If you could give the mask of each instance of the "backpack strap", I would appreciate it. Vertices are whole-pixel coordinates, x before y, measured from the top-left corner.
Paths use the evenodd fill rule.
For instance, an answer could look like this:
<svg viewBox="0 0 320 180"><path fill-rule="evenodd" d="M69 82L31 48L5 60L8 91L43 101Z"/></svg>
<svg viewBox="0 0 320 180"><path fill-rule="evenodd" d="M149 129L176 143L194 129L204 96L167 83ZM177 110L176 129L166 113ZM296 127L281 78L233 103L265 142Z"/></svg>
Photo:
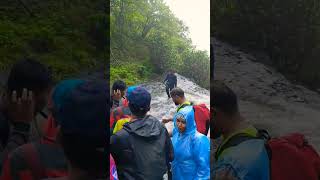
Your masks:
<svg viewBox="0 0 320 180"><path fill-rule="evenodd" d="M34 179L38 180L45 178L45 172L44 168L41 164L38 154L38 153L36 149L34 144L32 143L30 143L25 145L23 150L24 152L24 157L28 166L29 167L34 178Z"/></svg>
<svg viewBox="0 0 320 180"><path fill-rule="evenodd" d="M177 112L181 110L183 108L187 106L193 105L191 104L182 104L177 110Z"/></svg>
<svg viewBox="0 0 320 180"><path fill-rule="evenodd" d="M237 146L238 145L245 141L253 139L258 139L258 137L254 137L247 135L249 134L244 133L240 133L238 134L237 134L232 137L224 144L219 148L218 149L215 154L215 158L217 161L219 157L223 152L223 151L231 147Z"/></svg>
<svg viewBox="0 0 320 180"><path fill-rule="evenodd" d="M268 131L264 129L258 129L257 137L264 140L265 142L265 149L266 149L269 160L271 161L272 157L272 152L271 148L268 143L268 142L271 138L271 137ZM271 162L270 164L270 170L271 168Z"/></svg>

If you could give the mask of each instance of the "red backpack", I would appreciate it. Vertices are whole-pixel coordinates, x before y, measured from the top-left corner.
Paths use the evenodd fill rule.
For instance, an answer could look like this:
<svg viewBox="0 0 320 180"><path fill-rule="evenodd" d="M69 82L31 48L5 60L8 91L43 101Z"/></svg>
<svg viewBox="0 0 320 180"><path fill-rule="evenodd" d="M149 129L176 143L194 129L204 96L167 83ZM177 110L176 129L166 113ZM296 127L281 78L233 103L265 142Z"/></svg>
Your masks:
<svg viewBox="0 0 320 180"><path fill-rule="evenodd" d="M267 141L267 146L266 146L269 150L269 157L271 161L271 180L288 180L286 179L295 180L320 180L320 156L312 146L308 143L303 135L298 133L293 134L289 134L278 138L273 138Z"/></svg>
<svg viewBox="0 0 320 180"><path fill-rule="evenodd" d="M270 174L271 180L320 180L320 156L312 146L308 143L303 135L298 133L294 133L283 136L276 138L270 138L269 133L265 130L258 130L258 134L257 137L250 137L246 135L241 134L233 136L222 148L221 146L220 154L224 150L230 147L235 146L247 140L252 139L263 138L266 142L266 147L268 154L270 162ZM216 159L219 155L217 152Z"/></svg>
<svg viewBox="0 0 320 180"><path fill-rule="evenodd" d="M206 136L207 136L210 125L210 112L208 108L207 108L205 104L200 104L198 105L193 105L194 112L195 118L197 129L197 131Z"/></svg>

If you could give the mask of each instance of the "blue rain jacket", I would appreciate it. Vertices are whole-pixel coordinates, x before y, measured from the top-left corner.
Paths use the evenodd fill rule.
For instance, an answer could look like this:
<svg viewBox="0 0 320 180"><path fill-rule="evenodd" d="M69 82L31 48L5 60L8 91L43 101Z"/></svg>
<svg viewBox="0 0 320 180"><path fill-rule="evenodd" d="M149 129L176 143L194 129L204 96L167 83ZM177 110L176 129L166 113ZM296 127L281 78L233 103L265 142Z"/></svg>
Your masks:
<svg viewBox="0 0 320 180"><path fill-rule="evenodd" d="M174 118L174 123L175 129L177 129L176 118L182 115L186 121L186 128L185 132L181 133L177 131L173 134L172 141L173 146L174 150L174 160L172 163L172 170L173 180L210 180L210 143L209 138L196 131L196 125L194 117L194 111L192 106L187 106L179 111Z"/></svg>

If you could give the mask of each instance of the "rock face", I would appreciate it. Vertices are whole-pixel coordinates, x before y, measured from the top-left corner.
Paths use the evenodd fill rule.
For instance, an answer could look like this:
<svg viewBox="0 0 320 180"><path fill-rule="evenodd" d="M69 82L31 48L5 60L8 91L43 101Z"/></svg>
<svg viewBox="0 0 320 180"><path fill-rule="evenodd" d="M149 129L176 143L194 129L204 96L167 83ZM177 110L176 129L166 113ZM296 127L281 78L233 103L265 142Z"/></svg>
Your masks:
<svg viewBox="0 0 320 180"><path fill-rule="evenodd" d="M258 127L267 129L272 135L277 136L292 132L300 132L306 135L310 142L320 151L320 131L318 130L320 126L320 95L316 92L310 90L302 86L291 83L281 74L272 68L261 63L253 56L223 42L216 40L214 41L215 55L215 79L222 80L235 91L239 98L239 103L241 111L246 118Z"/></svg>

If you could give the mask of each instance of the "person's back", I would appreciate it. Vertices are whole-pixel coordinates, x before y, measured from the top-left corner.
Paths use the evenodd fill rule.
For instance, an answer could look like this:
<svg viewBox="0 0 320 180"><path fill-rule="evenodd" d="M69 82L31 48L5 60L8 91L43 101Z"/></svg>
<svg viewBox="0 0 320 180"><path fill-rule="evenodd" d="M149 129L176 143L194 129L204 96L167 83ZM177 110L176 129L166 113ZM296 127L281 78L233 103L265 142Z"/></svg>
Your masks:
<svg viewBox="0 0 320 180"><path fill-rule="evenodd" d="M243 180L253 180L258 179L265 180L269 180L269 161L268 154L265 148L265 140L256 138L244 141L237 145L228 148L221 152L221 154L217 157L217 153L220 153L218 149L215 155L216 156L215 163L213 166L212 173L216 175L216 179L223 178L219 175L223 174ZM227 140L238 134L242 133L252 137L256 137L257 131L255 128L249 126L236 133L223 141L220 148L229 141Z"/></svg>
<svg viewBox="0 0 320 180"><path fill-rule="evenodd" d="M64 152L65 156L68 161L68 176L57 179L86 179L90 180L105 179L109 178L108 174L109 170L108 166L109 162L108 158L108 154L106 150L108 134L108 126L105 118L109 116L109 106L110 98L107 93L109 90L108 84L103 81L96 81L76 80L75 86L68 88L62 88L61 91L54 94L57 99L54 103L58 107L53 109L55 115L55 119L60 123L59 135L57 137Z"/></svg>
<svg viewBox="0 0 320 180"><path fill-rule="evenodd" d="M119 131L111 137L111 152L116 162L119 179L140 179L153 180L162 179L168 168L169 163L173 158L171 141L165 127L161 124L159 120L154 117L146 115L150 108L151 95L143 88L138 87L133 93L131 97L129 97L129 106L133 114L132 121L123 125L123 129ZM143 109L141 114L141 109Z"/></svg>
<svg viewBox="0 0 320 180"><path fill-rule="evenodd" d="M117 165L119 178L128 179L132 178L139 179L161 179L167 170L166 157L167 145L167 141L170 141L167 134L166 130L157 119L151 116L148 116L143 119L136 120L125 124L122 130L118 131L112 138L111 147L114 143L118 144L119 143L123 144L122 149L113 148ZM134 146L134 149L130 148Z"/></svg>
<svg viewBox="0 0 320 180"><path fill-rule="evenodd" d="M176 75L172 72L169 72L166 77L164 81L166 88L166 92L169 99L170 97L170 92L173 88L177 87L177 79Z"/></svg>
<svg viewBox="0 0 320 180"><path fill-rule="evenodd" d="M232 90L223 83L219 81L214 81L213 86L214 90L211 95L214 100L212 104L213 118L211 126L212 128L210 138L215 139L221 136L222 137L222 141L215 153L213 151L211 156L215 156L213 167L211 170L212 179L227 179L254 180L258 179L263 180L269 180L270 174L269 163L269 159L264 140L256 138L258 134L256 129L245 121L245 119L240 114L236 95ZM238 139L246 138L248 137L252 137L251 139L244 141L238 141Z"/></svg>

